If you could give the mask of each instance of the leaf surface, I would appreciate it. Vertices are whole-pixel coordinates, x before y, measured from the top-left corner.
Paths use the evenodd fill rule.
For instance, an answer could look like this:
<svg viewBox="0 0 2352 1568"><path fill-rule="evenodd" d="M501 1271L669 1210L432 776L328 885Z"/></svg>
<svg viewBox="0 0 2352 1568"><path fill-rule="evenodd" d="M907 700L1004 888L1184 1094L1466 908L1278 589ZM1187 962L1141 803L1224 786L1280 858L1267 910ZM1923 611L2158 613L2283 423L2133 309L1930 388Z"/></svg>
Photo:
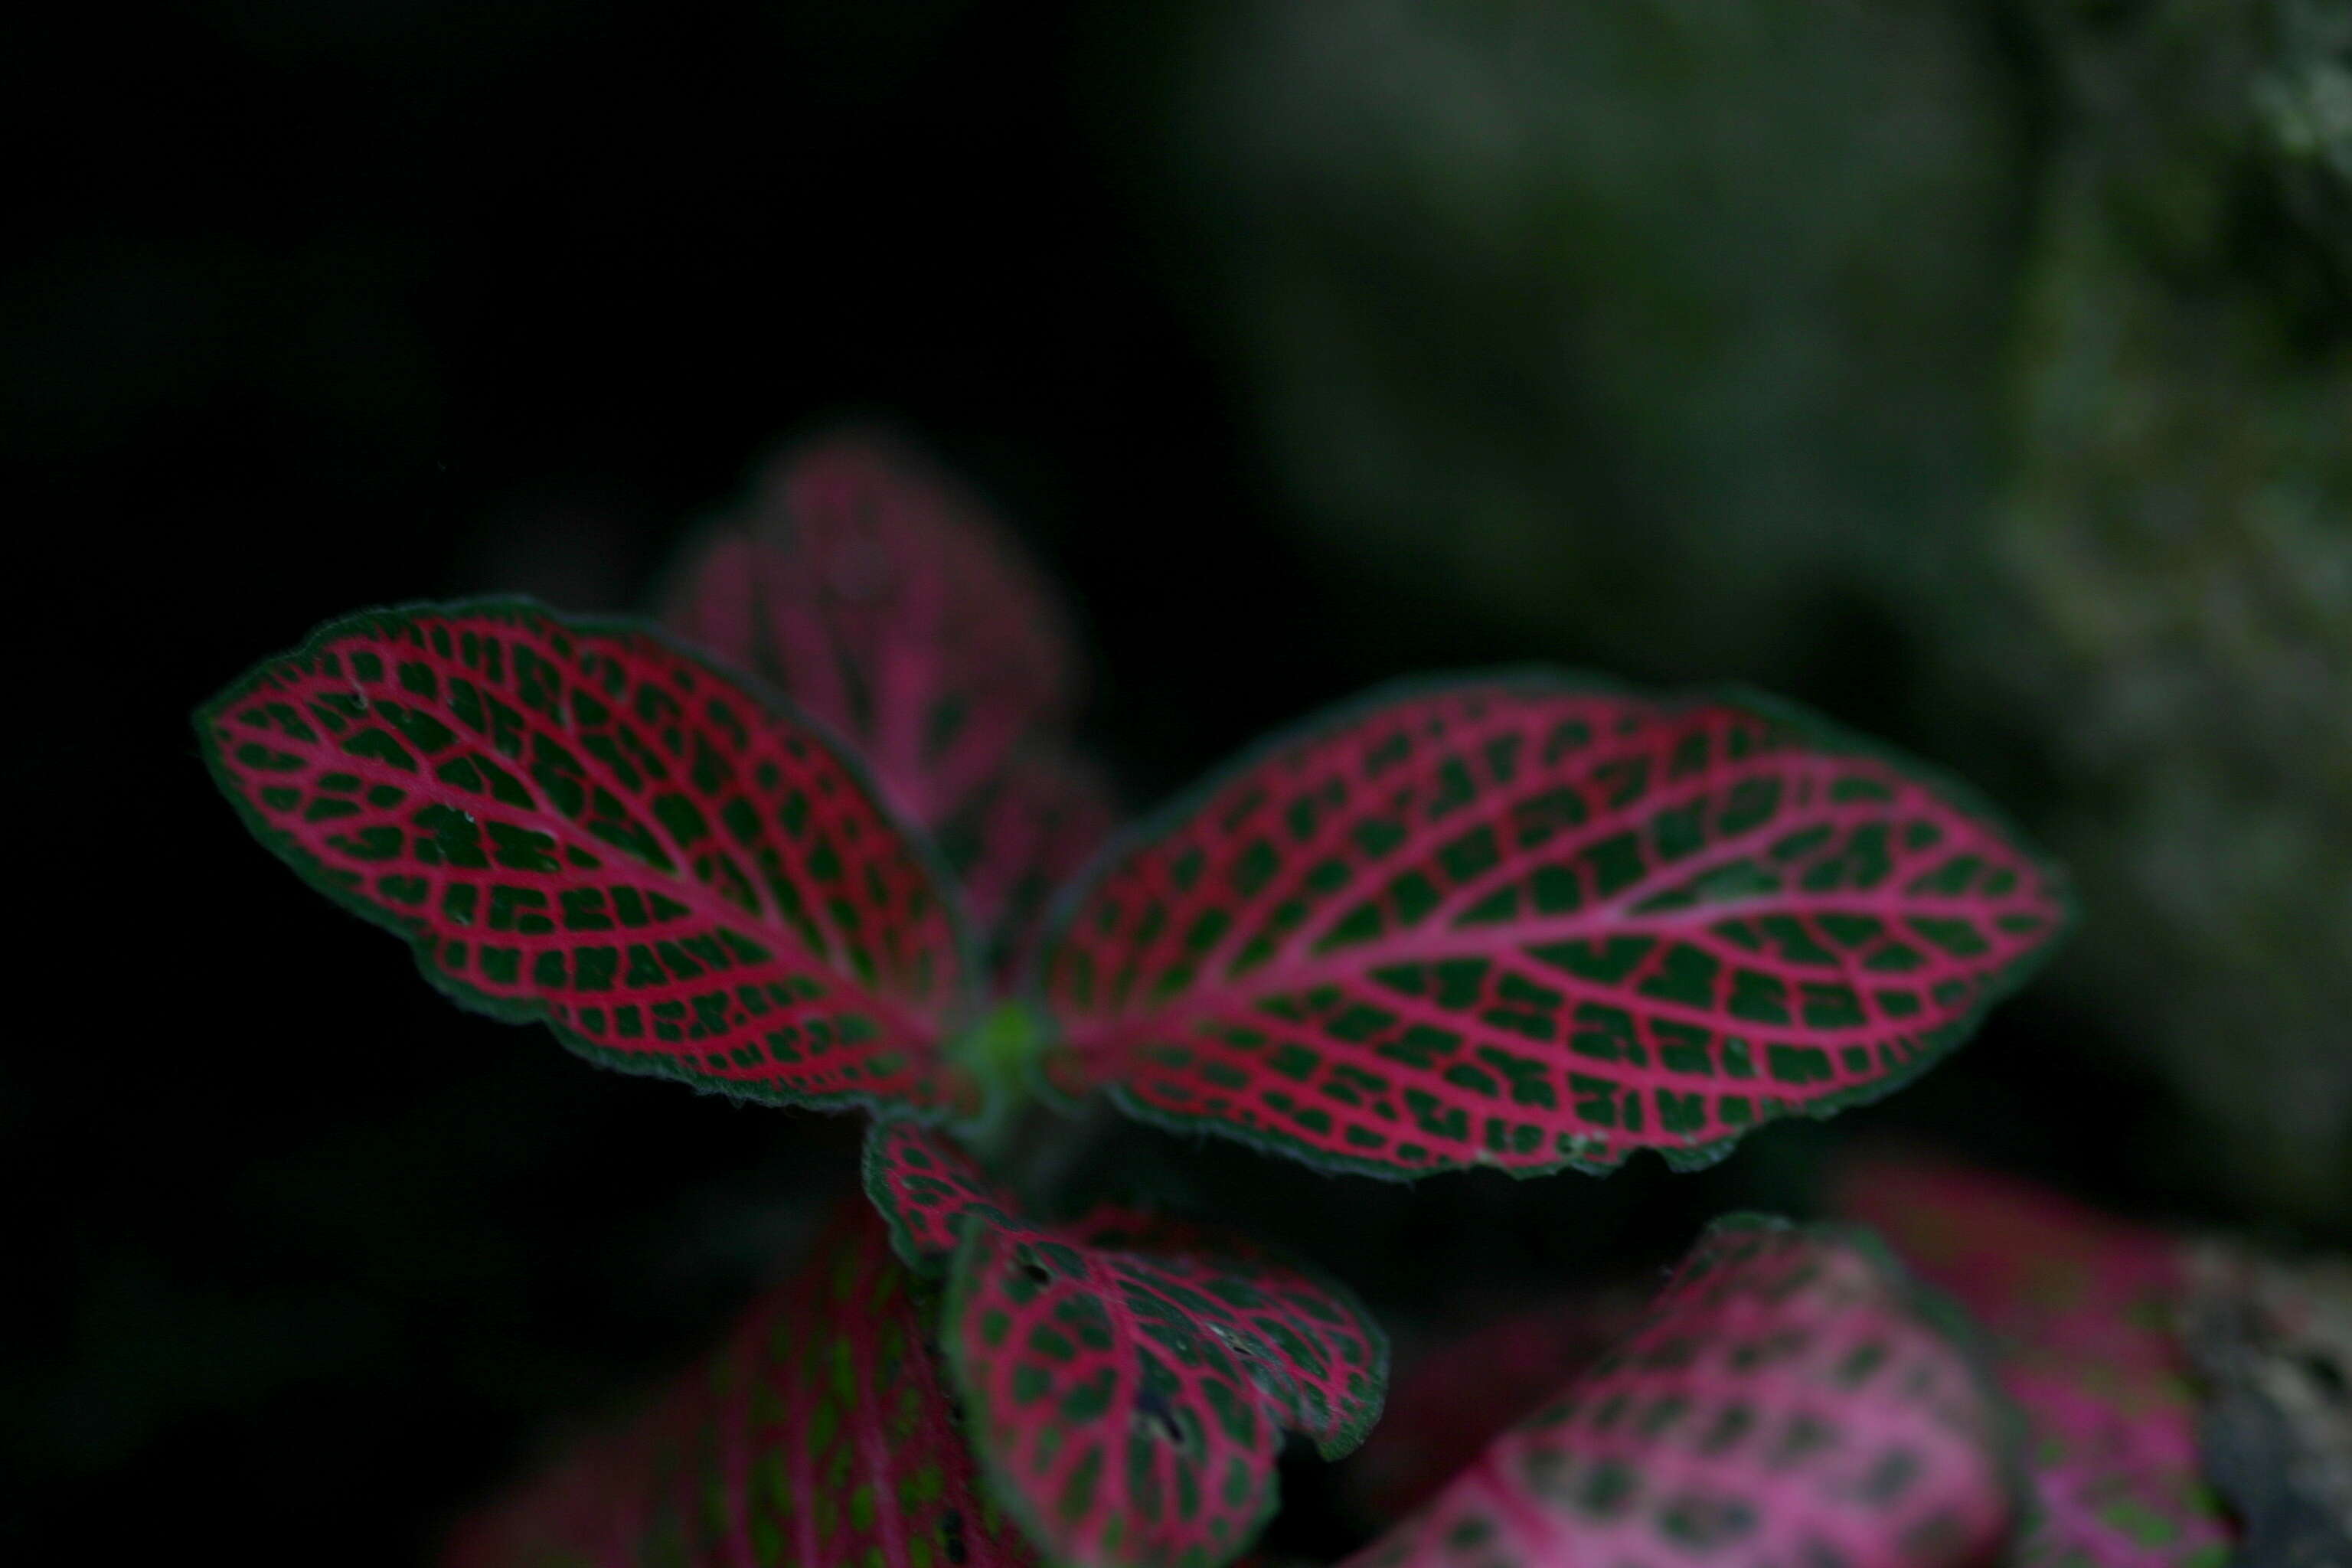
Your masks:
<svg viewBox="0 0 2352 1568"><path fill-rule="evenodd" d="M1061 731L1076 699L1076 662L1063 608L1042 575L987 512L908 453L877 437L846 434L792 453L763 479L746 521L715 533L687 563L668 598L665 624L732 665L763 678L858 747L897 805L916 823L937 831L971 806L1033 733Z"/></svg>
<svg viewBox="0 0 2352 1568"><path fill-rule="evenodd" d="M956 915L931 867L860 774L821 735L651 633L625 626L570 622L528 601L501 601L369 612L322 626L299 650L257 666L195 716L213 773L258 838L331 898L409 939L428 978L460 1003L511 1021L547 1020L566 1043L601 1063L777 1102L970 1109L973 1089L938 1043L971 1005Z"/></svg>
<svg viewBox="0 0 2352 1568"><path fill-rule="evenodd" d="M1647 1146L1683 1168L1717 1159L1741 1132L1775 1115L1821 1115L1897 1088L1960 1038L2063 927L2067 911L2057 879L1960 788L1802 715L1753 700L1655 700L1523 674L1378 693L1259 750L1136 835L1060 913L1042 955L1043 992L1062 1022L1045 1072L1066 1094L1107 1087L1129 1112L1176 1129L1220 1131L1328 1167L1404 1177L1464 1166L1602 1169Z"/></svg>
<svg viewBox="0 0 2352 1568"><path fill-rule="evenodd" d="M1626 1568L1706 1561L1733 1566L1836 1563L1872 1568L1945 1568L1982 1560L2009 1521L1995 1405L1964 1355L1915 1304L1905 1283L1875 1249L1840 1233L1736 1217L1710 1228L1633 1337L1574 1381L1559 1402L1502 1436L1420 1512L1348 1563L1346 1568Z"/></svg>
<svg viewBox="0 0 2352 1568"><path fill-rule="evenodd" d="M976 1212L992 1222L1016 1226L1024 1224L1011 1197L988 1176L966 1151L943 1136L906 1121L882 1121L868 1129L863 1153L863 1180L870 1201L885 1219L899 1256L921 1273L942 1272L964 1231L967 1217Z"/></svg>
<svg viewBox="0 0 2352 1568"><path fill-rule="evenodd" d="M1059 1226L1026 1221L944 1137L908 1122L877 1124L869 1135L867 1185L902 1247L931 1258L954 1237L942 1339L988 1476L1052 1561L1078 1568L1213 1568L1245 1550L1273 1510L1282 1432L1297 1431L1332 1458L1359 1443L1377 1415L1387 1366L1381 1334L1345 1290L1241 1238L1111 1205Z"/></svg>
<svg viewBox="0 0 2352 1568"><path fill-rule="evenodd" d="M1830 1196L1836 1211L1875 1227L1920 1275L1959 1301L1990 1332L2005 1340L2137 1365L2165 1367L2185 1364L2170 1317L2186 1287L2185 1249L2168 1232L2105 1215L2063 1194L1991 1170L1916 1152L1888 1152L1849 1157L1836 1173Z"/></svg>
<svg viewBox="0 0 2352 1568"><path fill-rule="evenodd" d="M1925 1279L1963 1303L1988 1332L2000 1384L2024 1415L2031 1439L2027 1460L2037 1506L2016 1552L2025 1568L2217 1568L2237 1534L2202 1476L2198 1440L2199 1401L2174 1319L2188 1289L2183 1243L2165 1232L2115 1218L2027 1183L1952 1162L1905 1153L1853 1159L1838 1176L1832 1199L1838 1211L1876 1226Z"/></svg>
<svg viewBox="0 0 2352 1568"><path fill-rule="evenodd" d="M777 1563L888 1568L1028 1568L1038 1557L983 1494L929 1334L936 1304L901 1264L869 1205L847 1205L799 1275L756 1303L721 1348L632 1424L591 1439L551 1471L461 1527L444 1559L447 1568L633 1568L645 1563L705 1568Z"/></svg>

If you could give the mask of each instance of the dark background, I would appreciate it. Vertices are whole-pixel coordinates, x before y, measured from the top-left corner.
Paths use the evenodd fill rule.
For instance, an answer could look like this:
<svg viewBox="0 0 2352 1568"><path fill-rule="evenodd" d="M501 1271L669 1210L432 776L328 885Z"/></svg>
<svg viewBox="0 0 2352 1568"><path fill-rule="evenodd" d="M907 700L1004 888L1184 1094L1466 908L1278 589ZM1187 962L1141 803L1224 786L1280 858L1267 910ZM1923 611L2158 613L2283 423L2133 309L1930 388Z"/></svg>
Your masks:
<svg viewBox="0 0 2352 1568"><path fill-rule="evenodd" d="M0 283L0 392L19 676L6 767L16 874L18 1016L0 1061L0 1175L12 1197L0 1385L0 1555L55 1537L96 1562L217 1543L244 1555L414 1561L455 1511L645 1372L674 1362L790 1251L818 1194L845 1181L854 1129L590 1072L543 1037L457 1014L418 981L401 949L325 906L248 842L205 782L184 716L215 688L332 613L414 597L519 589L579 610L635 606L679 532L731 498L774 444L849 416L893 420L983 489L1070 588L1101 663L1089 733L1133 799L1149 801L1270 724L1402 670L1549 658L1627 666L1621 644L1560 627L1538 646L1462 586L1423 580L1412 538L1369 556L1286 523L1297 500L1254 409L1266 390L1206 259L1219 251L1157 132L1188 11L929 0L886 6L247 1L16 20L0 61L16 232ZM1505 1266L1563 1270L1595 1254L1671 1252L1706 1207L1792 1190L1822 1133L1778 1128L1720 1172L1674 1188L1646 1162L1617 1179L1404 1190L1237 1171L1220 1152L1192 1179L1212 1203L1271 1181L1294 1225L1339 1269L1411 1305L1424 1266L1481 1214ZM2187 1125L2158 1078L2083 1044L2113 1030L2080 1003L2035 994L1943 1072L1868 1119L1930 1129L2125 1206L2260 1224L2259 1209L2192 1161L2126 1157ZM1822 637L1794 671L1634 655L1631 675L1762 679L1908 745L1949 752L1899 677L1914 654L1884 613L1824 589ZM2030 826L2056 811L2060 787L2032 736L1996 732L1997 784ZM2017 37L1980 40L2018 85L2021 160L2041 133ZM1362 252L1371 275L1410 289L1417 259Z"/></svg>

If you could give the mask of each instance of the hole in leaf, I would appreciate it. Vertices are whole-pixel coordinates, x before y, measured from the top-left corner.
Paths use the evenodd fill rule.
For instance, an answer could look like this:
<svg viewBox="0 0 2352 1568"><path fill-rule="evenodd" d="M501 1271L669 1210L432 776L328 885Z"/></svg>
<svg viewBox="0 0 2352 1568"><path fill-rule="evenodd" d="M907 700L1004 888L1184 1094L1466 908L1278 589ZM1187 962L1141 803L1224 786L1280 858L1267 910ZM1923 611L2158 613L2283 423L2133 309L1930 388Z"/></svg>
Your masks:
<svg viewBox="0 0 2352 1568"><path fill-rule="evenodd" d="M943 1553L949 1563L960 1566L968 1561L969 1553L963 1533L963 1521L960 1511L951 1510L945 1516L941 1528Z"/></svg>
<svg viewBox="0 0 2352 1568"><path fill-rule="evenodd" d="M1210 1331L1238 1360L1253 1385L1260 1394L1280 1401L1290 1396L1286 1377L1263 1358L1261 1347L1250 1337L1233 1331L1222 1324L1209 1324Z"/></svg>
<svg viewBox="0 0 2352 1568"><path fill-rule="evenodd" d="M1165 1394L1158 1388L1147 1385L1139 1392L1135 1406L1135 1418L1139 1425L1157 1428L1159 1436L1171 1445L1180 1447L1183 1445L1184 1432Z"/></svg>
<svg viewBox="0 0 2352 1568"><path fill-rule="evenodd" d="M1026 1280L1034 1286L1042 1287L1051 1282L1054 1277L1051 1271L1030 1247L1024 1246L1015 1252L1014 1258L1015 1266Z"/></svg>

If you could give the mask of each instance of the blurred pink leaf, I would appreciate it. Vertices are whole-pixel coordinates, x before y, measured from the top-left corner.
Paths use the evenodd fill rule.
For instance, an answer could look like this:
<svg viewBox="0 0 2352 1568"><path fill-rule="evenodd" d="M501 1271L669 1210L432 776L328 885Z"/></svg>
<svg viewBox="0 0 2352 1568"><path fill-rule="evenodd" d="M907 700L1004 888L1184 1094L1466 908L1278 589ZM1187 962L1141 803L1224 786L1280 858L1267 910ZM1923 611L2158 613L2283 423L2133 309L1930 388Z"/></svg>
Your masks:
<svg viewBox="0 0 2352 1568"><path fill-rule="evenodd" d="M1730 1565L1835 1563L1858 1568L1951 1568L1984 1560L2009 1525L1998 1413L1989 1388L1880 1251L1844 1234L1741 1216L1711 1226L1629 1340L1575 1379L1557 1403L1497 1439L1429 1504L1346 1564L1346 1568L1626 1568L1707 1561Z"/></svg>
<svg viewBox="0 0 2352 1568"><path fill-rule="evenodd" d="M1077 699L1077 661L1058 598L1015 542L984 510L912 454L876 436L839 435L789 454L762 480L747 519L706 539L675 580L663 618L670 628L769 682L859 748L902 810L927 828L947 824L1003 771L1024 738L1066 728Z"/></svg>
<svg viewBox="0 0 2352 1568"><path fill-rule="evenodd" d="M1842 1214L1874 1226L1923 1278L1963 1303L1989 1334L2000 1384L2024 1415L2031 1438L2026 1455L2037 1506L2016 1552L2021 1568L2212 1568L2226 1557L2237 1532L2203 1478L2198 1439L2200 1403L2174 1320L2186 1297L2185 1245L2172 1234L2105 1215L2067 1197L1990 1171L1931 1158L1892 1154L1850 1161L1835 1181L1832 1204Z"/></svg>
<svg viewBox="0 0 2352 1568"><path fill-rule="evenodd" d="M444 1559L445 1568L734 1568L777 1562L877 1568L1034 1568L1040 1559L984 1495L929 1338L935 1308L893 1251L881 1221L863 1200L846 1205L798 1274L756 1302L719 1350L633 1422L586 1442L544 1476L460 1526Z"/></svg>

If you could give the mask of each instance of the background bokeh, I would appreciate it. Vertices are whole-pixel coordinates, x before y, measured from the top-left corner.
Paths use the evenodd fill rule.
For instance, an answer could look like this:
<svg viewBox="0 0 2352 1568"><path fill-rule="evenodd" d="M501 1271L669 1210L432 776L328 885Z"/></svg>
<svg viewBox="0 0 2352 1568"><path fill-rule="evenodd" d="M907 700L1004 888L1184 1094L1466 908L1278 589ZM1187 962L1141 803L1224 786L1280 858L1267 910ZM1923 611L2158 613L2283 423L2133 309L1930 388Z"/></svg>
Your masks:
<svg viewBox="0 0 2352 1568"><path fill-rule="evenodd" d="M249 1556L413 1562L457 1508L699 1338L790 1252L855 1139L848 1122L751 1110L588 1070L546 1040L447 1009L394 944L323 905L247 841L202 776L185 710L330 613L406 597L520 589L580 610L639 605L668 548L782 439L845 417L889 419L971 478L1071 589L1102 668L1088 732L1133 800L1149 801L1279 721L1404 670L1546 659L1665 683L1738 681L1788 693L1974 777L2076 868L2086 923L2046 978L1917 1089L1828 1129L1774 1128L1709 1174L1384 1186L1272 1171L1223 1151L1138 1150L1208 1206L1265 1212L1410 1321L1482 1262L1505 1281L1673 1252L1708 1207L1797 1198L1818 1152L1855 1128L1937 1138L2137 1211L2342 1245L2352 1231L2352 12L2325 0L1928 0L1883 7L1782 0L1159 0L640 5L618 0L180 0L126 16L57 6L5 23L0 77L18 237L0 261L0 396L17 718L5 748L19 1006L0 1055L0 1178L11 1198L0 1394L0 1556L54 1538L101 1561L219 1541Z"/></svg>

